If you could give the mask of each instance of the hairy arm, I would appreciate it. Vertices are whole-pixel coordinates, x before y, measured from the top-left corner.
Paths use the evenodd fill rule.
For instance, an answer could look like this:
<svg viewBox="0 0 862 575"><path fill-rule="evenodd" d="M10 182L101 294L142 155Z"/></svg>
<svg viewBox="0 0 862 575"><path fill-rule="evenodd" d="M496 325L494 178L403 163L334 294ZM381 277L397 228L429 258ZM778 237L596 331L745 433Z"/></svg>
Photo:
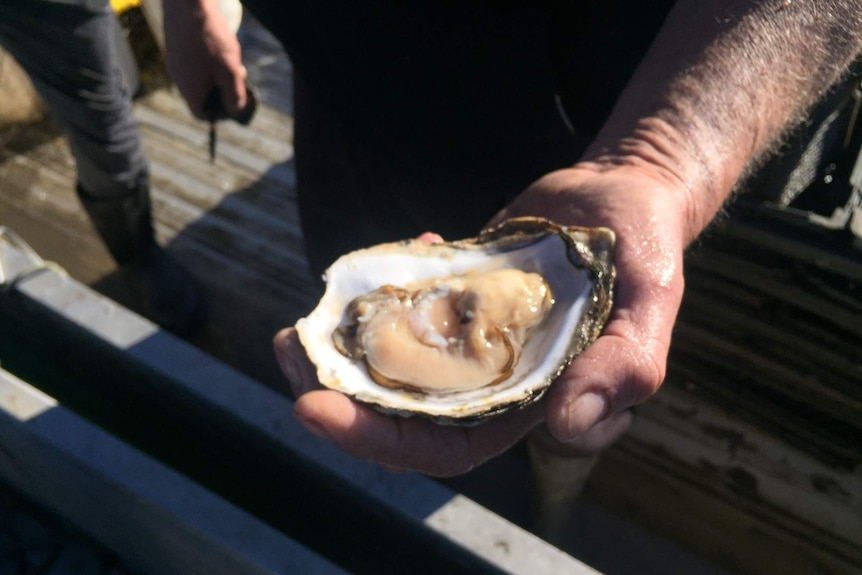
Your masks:
<svg viewBox="0 0 862 575"><path fill-rule="evenodd" d="M606 225L617 231L618 288L614 311L601 338L558 379L547 400L546 420L553 435L561 440L600 446L588 432L597 422L620 413L654 394L664 379L673 326L683 292L682 255L685 246L705 228L745 174L768 154L784 133L835 83L862 49L862 4L856 0L678 0L653 44L618 101L608 121L580 161L571 168L552 173L529 188L501 215L540 214L569 223Z"/></svg>
<svg viewBox="0 0 862 575"><path fill-rule="evenodd" d="M583 166L601 170L624 164L651 164L688 195L684 200L688 207L686 239L692 240L712 218L739 179L769 152L783 134L841 75L862 49L862 4L856 0L681 0L676 4L663 29L616 106L614 113L583 159Z"/></svg>

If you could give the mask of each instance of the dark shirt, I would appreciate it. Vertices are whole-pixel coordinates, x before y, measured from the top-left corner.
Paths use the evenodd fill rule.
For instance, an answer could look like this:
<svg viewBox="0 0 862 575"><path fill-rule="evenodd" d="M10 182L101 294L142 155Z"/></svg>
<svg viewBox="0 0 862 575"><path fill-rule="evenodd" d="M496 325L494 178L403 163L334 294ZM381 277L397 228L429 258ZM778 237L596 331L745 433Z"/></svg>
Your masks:
<svg viewBox="0 0 862 575"><path fill-rule="evenodd" d="M393 109L392 122L428 118L427 126L438 126L436 119L471 119L482 128L512 121L531 126L529 120L548 114L558 93L576 129L587 136L594 134L606 116L673 4L672 0L633 2L594 0L507 2L472 1L450 2L408 2L317 0L244 0L244 4L281 40L306 81L335 105L352 109L351 116L363 105L379 122L378 109Z"/></svg>
<svg viewBox="0 0 862 575"><path fill-rule="evenodd" d="M359 221L376 217L387 231L360 244L427 230L440 231L451 238L471 234L533 180L550 171L573 164L606 116L661 24L672 2L541 1L521 2L463 1L459 2L419 1L410 2L319 0L245 0L244 5L282 41L315 106L327 109L325 115L346 139L360 143L340 163L352 162L357 171L373 167L369 184L359 190L340 185L318 186L300 171L300 194L306 193L303 182L314 188L314 197L301 204L306 227L310 211L333 212L343 205L342 224L322 217L316 225L360 235ZM320 141L313 154L333 154L335 146ZM346 196L362 195L365 208Z"/></svg>

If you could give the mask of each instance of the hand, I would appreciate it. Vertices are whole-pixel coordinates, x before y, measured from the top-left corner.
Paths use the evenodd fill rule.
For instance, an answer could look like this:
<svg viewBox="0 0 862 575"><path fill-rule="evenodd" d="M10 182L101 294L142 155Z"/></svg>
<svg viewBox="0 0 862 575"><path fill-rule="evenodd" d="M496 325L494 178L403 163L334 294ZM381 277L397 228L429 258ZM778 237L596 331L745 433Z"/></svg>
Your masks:
<svg viewBox="0 0 862 575"><path fill-rule="evenodd" d="M288 328L278 333L274 340L275 354L297 400L295 408L296 416L306 429L318 436L333 442L344 451L356 457L377 462L392 470L419 470L431 475L446 476L464 473L476 465L508 448L542 419L542 411L537 405L512 414L508 414L477 427L466 428L442 426L420 418L407 419L386 416L337 392L326 390L318 383L314 367L309 361L294 329ZM425 233L417 239L430 243L443 241L439 234Z"/></svg>
<svg viewBox="0 0 862 575"><path fill-rule="evenodd" d="M652 395L663 379L671 332L682 293L683 216L673 184L643 168L625 166L608 169L581 167L553 172L535 183L493 221L521 215L545 216L565 224L612 227L617 233L616 263L618 272L615 307L603 334L555 382L544 400L524 410L508 413L471 428L445 427L420 419L402 419L383 415L336 392L321 389L292 327L281 332L275 337L275 353L297 399L295 409L298 419L308 430L335 443L346 453L396 469L412 469L439 476L460 474L507 449L543 421L568 453L590 453L604 448L625 431L631 418L626 409Z"/></svg>
<svg viewBox="0 0 862 575"><path fill-rule="evenodd" d="M467 428L444 426L420 418L404 418L384 415L337 392L324 389L318 384L313 366L309 362L293 328L287 328L277 334L274 341L276 356L296 398L295 413L300 423L310 432L332 442L342 450L355 457L376 462L393 471L417 470L435 476L449 476L464 473L488 459L504 451L543 419L542 409L537 405L493 419L482 425Z"/></svg>
<svg viewBox="0 0 862 575"><path fill-rule="evenodd" d="M615 264L617 269L614 308L601 336L577 358L553 384L544 401L546 424L552 436L562 443L560 449L575 455L602 450L624 432L630 420L628 409L649 397L658 389L664 378L672 330L683 293L682 256L687 237L684 204L688 197L678 182L648 165L603 167L592 164L582 164L573 168L551 173L535 183L495 218L494 222L517 215L541 215L565 224L588 226L607 226L616 232Z"/></svg>
<svg viewBox="0 0 862 575"><path fill-rule="evenodd" d="M204 120L210 120L206 106L207 99L212 89L218 89L224 109L228 116L235 116L246 107L247 99L245 84L246 70L242 63L240 45L236 36L219 10L217 1L201 0L197 3L187 0L164 0L164 20L167 68L170 76L177 86L194 116Z"/></svg>

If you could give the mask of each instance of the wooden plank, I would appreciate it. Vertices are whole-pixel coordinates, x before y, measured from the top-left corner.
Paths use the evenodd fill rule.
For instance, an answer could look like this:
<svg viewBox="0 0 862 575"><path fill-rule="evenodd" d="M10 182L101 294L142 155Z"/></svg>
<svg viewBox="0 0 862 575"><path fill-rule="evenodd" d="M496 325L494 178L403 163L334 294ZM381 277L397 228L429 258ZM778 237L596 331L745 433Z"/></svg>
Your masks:
<svg viewBox="0 0 862 575"><path fill-rule="evenodd" d="M216 164L233 164L263 175L270 165L283 162L293 157L292 136L292 118L263 105L249 126L243 126L229 121L219 122L217 128L219 153ZM209 133L207 124L192 117L180 99L172 96L162 90L149 96L135 108L135 116L142 128L152 135L181 141L191 152L188 157L204 159L208 163L208 147Z"/></svg>
<svg viewBox="0 0 862 575"><path fill-rule="evenodd" d="M176 111L176 117L159 117L159 108L141 118L161 118L152 125L142 120L142 134L151 160L153 208L158 238L196 277L208 302L210 321L191 341L268 385L284 386L284 380L271 352L272 335L305 313L317 297L317 289L308 272L294 198L295 178L291 164L282 162L293 152L289 142L278 139L290 133L290 120L264 107L250 129L226 124L221 132L227 140L234 139L239 147L256 143L262 159L283 160L259 174L240 161L232 161L224 149L216 166L210 165L202 149L189 143L206 137L206 125L190 117L181 100L165 89L136 104L136 109L149 110L149 104ZM5 183L0 192L0 223L12 223L46 258L60 263L72 276L131 307L136 303L80 206L74 192L75 167L66 146L56 130L45 124L36 126L23 137L9 143L0 153L0 178ZM170 131L172 125L185 126L179 135ZM258 160L253 169L262 168Z"/></svg>
<svg viewBox="0 0 862 575"><path fill-rule="evenodd" d="M229 503L120 441L61 406L54 400L4 370L0 370L0 474L3 480L41 505L49 508L121 557L124 565L137 572L185 575L196 573L217 575L310 573L333 574L344 571Z"/></svg>
<svg viewBox="0 0 862 575"><path fill-rule="evenodd" d="M741 278L756 279L758 286L782 301L808 312L833 318L842 328L859 333L858 319L862 309L858 298L842 297L836 293L825 293L812 284L800 285L802 279L811 280L812 274L797 271L793 273L793 262L785 262L783 266L774 261L770 267L765 269L762 263L754 262L738 253L730 255L710 251L707 266L704 262L697 266L695 257L693 269L699 268L713 274L720 273L730 278ZM847 272L851 271L852 267L848 265Z"/></svg>
<svg viewBox="0 0 862 575"><path fill-rule="evenodd" d="M742 507L751 509L755 506L786 516L775 523L789 526L800 522L808 524L814 540L823 548L833 547L842 550L841 554L862 561L862 469L839 470L805 453L751 424L735 419L723 409L700 402L677 386L669 385L640 410L631 437L644 452L663 450L668 458L694 469L710 464L711 472L723 476L715 483L723 487L735 477L745 477L748 484L733 485ZM815 489L819 485L829 485L829 489Z"/></svg>
<svg viewBox="0 0 862 575"><path fill-rule="evenodd" d="M861 398L862 371L852 355L855 350L854 342L832 322L820 317L803 317L801 313L795 314L791 310L781 315L774 313L765 313L759 310L770 306L770 301L763 297L758 305L748 306L739 301L740 296L734 295L733 299L720 296L725 288L732 289L726 282L711 282L707 287L695 278L690 284L690 289L686 296L686 304L681 314L684 323L696 329L706 329L733 342L748 346L750 354L757 353L771 359L778 357L812 364L818 373L831 375L840 374L840 378L831 377L830 385L838 385L843 395L857 394ZM752 296L758 292L748 289ZM806 369L797 369L801 374ZM842 311L841 316L849 315Z"/></svg>
<svg viewBox="0 0 862 575"><path fill-rule="evenodd" d="M256 138L264 138L275 146L291 146L293 134L293 119L291 114L273 105L263 98L264 105L259 107L254 120L250 123ZM139 100L140 104L147 108L155 111L162 116L175 118L176 122L180 122L189 125L201 125L201 121L192 117L184 101L178 94L176 90L170 88L153 92L143 99ZM288 72L284 77L277 80L283 85L292 83ZM241 133L248 133L244 128L240 128ZM276 86L279 90L284 88Z"/></svg>
<svg viewBox="0 0 862 575"><path fill-rule="evenodd" d="M42 104L27 74L5 49L0 46L0 101L3 105L0 109L0 128L12 125L38 121L44 114Z"/></svg>
<svg viewBox="0 0 862 575"><path fill-rule="evenodd" d="M370 463L353 460L329 444L307 434L292 417L290 401L100 297L74 281L48 270L28 278L0 299L4 323L19 330L14 340L3 343L39 350L40 367L55 365L87 380L77 387L65 386L61 392L77 397L84 411L146 449L158 453L162 460L263 520L356 572L379 572L383 565L408 567L413 573L544 573L595 573L583 564L474 503L417 474L392 474Z"/></svg>
<svg viewBox="0 0 862 575"><path fill-rule="evenodd" d="M85 222L85 216L74 194L74 170L71 165L66 165L66 160L70 158L64 142L55 135L51 139L39 143L25 155L19 154L9 156L0 163L0 176L3 182L3 196L16 204L25 204L28 208L37 213L48 212L61 221L67 217L77 222Z"/></svg>
<svg viewBox="0 0 862 575"><path fill-rule="evenodd" d="M709 490L703 483L714 471L705 460L695 468L684 465L677 466L662 452L650 451L638 443L625 442L608 451L592 474L587 494L590 498L622 513L631 521L648 526L651 531L685 545L704 559L723 566L735 573L755 575L794 573L816 573L826 575L843 575L860 572L860 565L856 559L836 554L833 545L820 547L819 542L831 540L831 536L810 527L796 530L798 524L785 522L783 518L756 506L745 508L730 489ZM812 539L807 538L813 533L818 535ZM631 488L635 480L638 488Z"/></svg>
<svg viewBox="0 0 862 575"><path fill-rule="evenodd" d="M686 258L686 291L675 329L664 388L638 408L634 427L626 438L608 452L591 477L589 495L672 538L692 546L705 557L745 573L846 573L862 571L862 465L860 404L862 321L859 292L860 251L845 235L786 228L742 218L730 220L712 230Z"/></svg>
<svg viewBox="0 0 862 575"><path fill-rule="evenodd" d="M777 220L764 217L756 207L746 211L746 204L741 204L742 208L735 211L735 217L723 223L722 233L725 241L740 241L751 246L794 261L803 262L814 265L828 272L836 273L857 282L862 281L862 254L852 248L858 245L858 240L840 230L830 232L816 226L785 226Z"/></svg>

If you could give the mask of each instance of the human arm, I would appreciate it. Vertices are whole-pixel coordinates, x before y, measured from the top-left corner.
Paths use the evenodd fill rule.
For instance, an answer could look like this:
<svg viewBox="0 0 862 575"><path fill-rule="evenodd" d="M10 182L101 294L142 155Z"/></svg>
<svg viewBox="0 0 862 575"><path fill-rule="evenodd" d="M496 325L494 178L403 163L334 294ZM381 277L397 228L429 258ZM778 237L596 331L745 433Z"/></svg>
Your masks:
<svg viewBox="0 0 862 575"><path fill-rule="evenodd" d="M240 45L235 33L229 26L218 5L218 0L163 0L165 42L168 74L177 86L193 114L200 119L209 120L206 108L207 97L214 88L218 89L225 112L230 116L235 116L245 108L247 100L245 84L246 70L242 63Z"/></svg>
<svg viewBox="0 0 862 575"><path fill-rule="evenodd" d="M443 428L423 421L386 418L333 392L309 391L314 383L290 331L276 338L276 352L289 378L298 389L297 416L310 429L332 440L348 453L392 466L445 475L463 472L505 449L543 421L555 437L585 452L603 448L625 428L626 410L655 393L664 378L672 330L683 292L682 257L684 248L708 225L739 181L779 140L782 133L833 83L860 49L860 7L858 2L785 0L735 2L681 0L674 8L664 27L593 144L576 164L545 176L529 187L499 217L537 215L576 225L606 225L617 231L617 295L614 310L602 336L561 375L541 404L469 429Z"/></svg>
<svg viewBox="0 0 862 575"><path fill-rule="evenodd" d="M614 112L586 153L571 170L564 170L537 182L508 208L504 215L541 214L568 222L607 225L618 231L618 293L614 312L600 340L556 382L547 400L547 425L557 439L585 441L591 418L577 408L577 400L590 390L597 391L607 403L607 414L619 413L651 396L663 381L672 330L683 287L682 250L707 226L737 185L779 146L783 135L836 81L862 49L862 5L852 1L723 1L678 1L657 39L615 107Z"/></svg>

